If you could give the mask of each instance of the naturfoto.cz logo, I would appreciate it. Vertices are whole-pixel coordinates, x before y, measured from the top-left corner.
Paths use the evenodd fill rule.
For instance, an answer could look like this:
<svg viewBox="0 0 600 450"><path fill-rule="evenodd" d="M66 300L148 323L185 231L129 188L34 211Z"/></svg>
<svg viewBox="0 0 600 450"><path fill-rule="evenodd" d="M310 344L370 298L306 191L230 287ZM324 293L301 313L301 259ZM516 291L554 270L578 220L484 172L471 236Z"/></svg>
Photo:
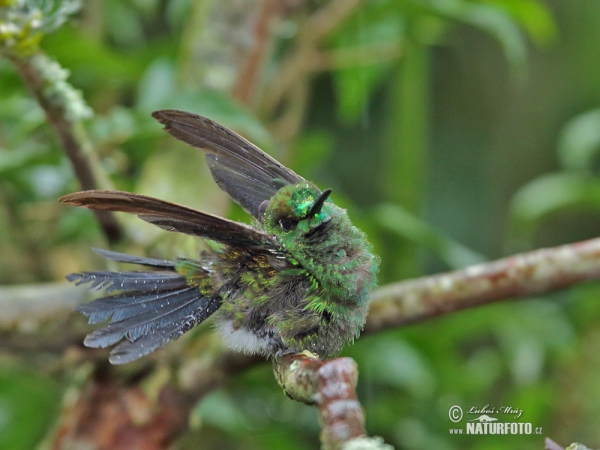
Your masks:
<svg viewBox="0 0 600 450"><path fill-rule="evenodd" d="M530 422L515 422L514 420L520 418L523 412L522 409L505 406L497 408L487 405L481 408L472 406L467 410L466 415L476 416L472 418L465 417L466 422L464 428L450 428L450 434L479 434L502 435L542 434L542 427L534 427ZM454 405L449 408L449 419L453 422L457 424L463 420L465 413L459 405ZM494 415L506 416L500 419Z"/></svg>

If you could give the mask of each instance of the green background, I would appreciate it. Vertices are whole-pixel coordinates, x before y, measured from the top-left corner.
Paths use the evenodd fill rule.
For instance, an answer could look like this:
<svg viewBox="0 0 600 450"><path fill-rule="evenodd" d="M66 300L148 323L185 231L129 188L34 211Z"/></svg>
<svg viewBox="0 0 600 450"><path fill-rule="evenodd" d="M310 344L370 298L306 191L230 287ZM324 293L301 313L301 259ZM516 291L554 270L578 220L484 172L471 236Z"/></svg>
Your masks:
<svg viewBox="0 0 600 450"><path fill-rule="evenodd" d="M529 250L597 237L600 221L600 187L597 152L600 148L600 1L512 0L476 1L374 0L364 3L319 43L320 51L341 55L337 65L302 78L307 89L289 97L300 108L298 128L282 127L278 109L265 106L281 80L279 69L300 42L306 18L328 2L298 1L277 24L248 105L236 102L226 81L239 67L239 23L235 22L235 2L223 2L220 17L213 2L139 0L84 2L83 9L41 42L43 50L71 72L70 83L80 90L95 116L84 122L104 168L119 189L152 195L237 219L245 217L215 186L199 153L169 139L149 116L155 109L176 108L204 114L238 131L306 178L333 190L332 200L346 208L355 224L366 231L381 258L380 284L457 268ZM546 435L565 446L576 440L600 448L600 288L593 283L529 300L502 303L363 338L343 352L357 360L360 370L358 390L367 418L367 430L400 449L541 449ZM72 170L42 112L6 58L0 58L0 284L7 286L61 280L67 272L101 266L89 248L107 246L91 214L57 205L56 197L79 189ZM287 399L275 382L268 363L241 374L203 399L194 411L191 430L177 448L306 449L318 447L318 425L315 410ZM17 351L1 341L12 330L3 330L0 338L0 449L33 449L52 428L74 378L59 370L46 370L61 354ZM520 420L544 429L539 436L449 436L451 406L509 406L524 410ZM194 240L177 238L127 217L128 251L166 257L196 254ZM344 49L367 48L347 58Z"/></svg>

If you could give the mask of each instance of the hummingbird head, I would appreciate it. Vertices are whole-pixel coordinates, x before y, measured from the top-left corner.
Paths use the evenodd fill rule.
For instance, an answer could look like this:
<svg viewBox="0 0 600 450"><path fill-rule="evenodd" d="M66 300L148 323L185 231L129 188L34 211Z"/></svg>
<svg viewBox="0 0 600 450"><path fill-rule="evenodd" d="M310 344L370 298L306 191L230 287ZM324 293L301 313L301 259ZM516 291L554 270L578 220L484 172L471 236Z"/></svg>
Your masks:
<svg viewBox="0 0 600 450"><path fill-rule="evenodd" d="M321 192L317 187L307 182L299 184L283 186L268 202L263 202L260 209L265 212L262 221L268 231L279 238L286 248L293 243L310 240L320 235L327 230L334 214L332 208L336 208L329 198L331 188Z"/></svg>
<svg viewBox="0 0 600 450"><path fill-rule="evenodd" d="M258 208L262 226L267 232L276 237L292 259L312 274L329 293L338 297L366 305L366 294L375 282L378 260L369 252L370 248L363 233L351 224L345 210L337 206L329 199L330 189L320 191L313 183L303 182L298 184L289 184L282 187L267 201L263 202Z"/></svg>

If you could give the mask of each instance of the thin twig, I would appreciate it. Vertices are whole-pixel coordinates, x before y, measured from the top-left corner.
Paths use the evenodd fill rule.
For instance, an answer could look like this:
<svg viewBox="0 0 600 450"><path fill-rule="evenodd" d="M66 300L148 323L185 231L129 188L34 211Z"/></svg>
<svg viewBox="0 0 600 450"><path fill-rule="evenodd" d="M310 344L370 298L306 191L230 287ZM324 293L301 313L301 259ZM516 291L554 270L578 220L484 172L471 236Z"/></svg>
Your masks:
<svg viewBox="0 0 600 450"><path fill-rule="evenodd" d="M314 73L312 60L324 38L349 17L361 4L365 0L332 0L316 12L305 21L299 31L295 49L281 64L277 74L274 78L275 82L267 87L263 94L263 108L270 118L288 98L298 85L306 81Z"/></svg>
<svg viewBox="0 0 600 450"><path fill-rule="evenodd" d="M277 3L275 0L263 0L260 11L257 18L254 33L254 39L255 43L251 52L247 57L244 65L239 74L237 82L233 89L233 97L244 104L250 104L256 82L266 55L270 39L269 26L274 15L278 12Z"/></svg>
<svg viewBox="0 0 600 450"><path fill-rule="evenodd" d="M64 282L58 283L43 283L32 285L6 286L0 288L0 326L1 331L13 329L33 331L42 324L53 320L71 310L88 298L88 293L81 289L74 289L71 284Z"/></svg>

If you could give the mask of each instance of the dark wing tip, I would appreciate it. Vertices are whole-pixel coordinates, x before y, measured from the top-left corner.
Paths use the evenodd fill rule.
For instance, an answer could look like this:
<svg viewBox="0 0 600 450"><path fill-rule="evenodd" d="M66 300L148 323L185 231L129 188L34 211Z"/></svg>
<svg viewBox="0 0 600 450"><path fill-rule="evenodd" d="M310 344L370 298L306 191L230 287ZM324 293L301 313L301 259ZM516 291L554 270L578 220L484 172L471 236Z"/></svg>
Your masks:
<svg viewBox="0 0 600 450"><path fill-rule="evenodd" d="M167 109L165 110L160 110L152 112L152 117L165 126L166 131L170 129L173 122L187 122L191 121L200 122L207 122L214 123L210 119L196 114L184 111L172 109Z"/></svg>
<svg viewBox="0 0 600 450"><path fill-rule="evenodd" d="M188 112L176 110L158 110L151 115L164 125L164 130L175 138L203 151L210 170L219 187L226 192L249 213L258 219L258 208L261 202L270 199L283 185L300 183L304 179L284 166L246 139L228 128L208 118Z"/></svg>
<svg viewBox="0 0 600 450"><path fill-rule="evenodd" d="M60 202L72 206L83 206L87 204L86 200L95 193L100 192L96 190L88 190L86 191L81 191L69 194L62 196L57 200Z"/></svg>
<svg viewBox="0 0 600 450"><path fill-rule="evenodd" d="M206 117L196 114L179 110L170 109L168 110L161 110L155 111L151 114L157 121L164 125L164 130L178 139L188 144L198 148L205 149L205 145L200 145L195 139L199 137L207 141L203 144L211 143L214 144L213 140L205 136L201 136L202 132L214 132L216 129L218 134L226 133L224 137L230 138L234 137L243 141L244 139L239 136L232 131L224 127L218 123Z"/></svg>
<svg viewBox="0 0 600 450"><path fill-rule="evenodd" d="M151 113L152 117L160 121L165 117L168 115L172 114L176 114L181 111L173 109L172 109L166 109L162 110L158 110Z"/></svg>
<svg viewBox="0 0 600 450"><path fill-rule="evenodd" d="M152 117L162 124L166 125L170 122L171 118L177 111L178 110L160 110L152 112Z"/></svg>

